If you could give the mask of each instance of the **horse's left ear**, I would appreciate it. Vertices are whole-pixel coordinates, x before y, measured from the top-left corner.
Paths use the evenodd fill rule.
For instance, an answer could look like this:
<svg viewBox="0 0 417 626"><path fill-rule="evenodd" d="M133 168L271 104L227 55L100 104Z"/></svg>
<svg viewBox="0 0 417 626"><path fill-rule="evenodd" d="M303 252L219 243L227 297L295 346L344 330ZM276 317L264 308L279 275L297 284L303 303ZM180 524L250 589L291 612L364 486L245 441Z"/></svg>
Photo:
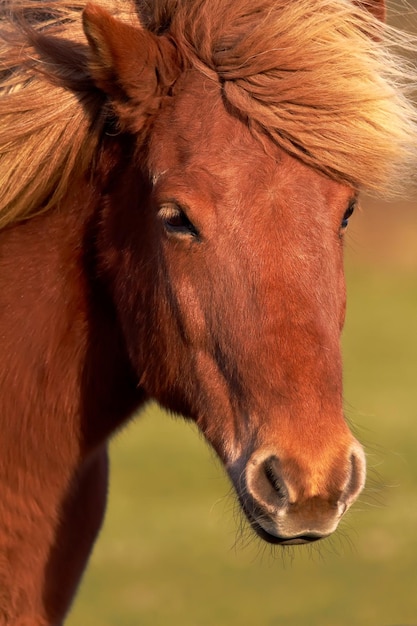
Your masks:
<svg viewBox="0 0 417 626"><path fill-rule="evenodd" d="M147 30L124 23L112 17L107 11L96 5L88 3L83 13L83 27L90 46L89 70L96 85L109 96L122 127L133 132L140 132L146 122L159 108L162 97L167 93L180 73L180 64L176 48L165 36L157 36Z"/></svg>
<svg viewBox="0 0 417 626"><path fill-rule="evenodd" d="M386 7L385 0L358 0L354 3L362 7L370 13L379 20L385 22L386 18Z"/></svg>

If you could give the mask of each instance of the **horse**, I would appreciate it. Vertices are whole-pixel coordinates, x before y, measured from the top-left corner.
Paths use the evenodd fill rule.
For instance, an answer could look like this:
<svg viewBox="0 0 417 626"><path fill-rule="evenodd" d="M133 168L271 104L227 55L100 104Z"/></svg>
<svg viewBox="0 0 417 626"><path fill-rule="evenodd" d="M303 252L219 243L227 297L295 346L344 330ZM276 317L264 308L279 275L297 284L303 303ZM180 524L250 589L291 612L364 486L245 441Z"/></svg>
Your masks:
<svg viewBox="0 0 417 626"><path fill-rule="evenodd" d="M0 626L56 626L63 623L83 574L106 509L109 437L150 400L195 422L221 460L252 529L271 545L307 544L330 535L363 489L366 471L365 453L344 418L340 338L345 318L344 235L362 189L385 193L401 188L409 178L417 144L416 115L408 93L413 74L393 47L413 45L405 35L384 25L384 1L315 0L100 0L96 5L80 0L3 0L1 4L0 202Z"/></svg>

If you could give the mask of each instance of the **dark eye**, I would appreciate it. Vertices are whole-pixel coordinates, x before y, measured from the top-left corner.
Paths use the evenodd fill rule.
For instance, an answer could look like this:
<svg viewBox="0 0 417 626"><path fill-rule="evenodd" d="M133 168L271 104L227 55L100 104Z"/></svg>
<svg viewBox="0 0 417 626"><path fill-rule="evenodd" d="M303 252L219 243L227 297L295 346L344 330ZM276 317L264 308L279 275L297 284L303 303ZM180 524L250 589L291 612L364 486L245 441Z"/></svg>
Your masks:
<svg viewBox="0 0 417 626"><path fill-rule="evenodd" d="M176 204L172 204L162 205L159 211L159 215L163 222L165 228L169 233L183 235L190 235L194 237L198 237L199 233L187 216L183 209Z"/></svg>
<svg viewBox="0 0 417 626"><path fill-rule="evenodd" d="M351 201L351 202L343 217L341 224L341 229L346 229L348 225L349 220L353 213L356 207L356 199L355 199Z"/></svg>

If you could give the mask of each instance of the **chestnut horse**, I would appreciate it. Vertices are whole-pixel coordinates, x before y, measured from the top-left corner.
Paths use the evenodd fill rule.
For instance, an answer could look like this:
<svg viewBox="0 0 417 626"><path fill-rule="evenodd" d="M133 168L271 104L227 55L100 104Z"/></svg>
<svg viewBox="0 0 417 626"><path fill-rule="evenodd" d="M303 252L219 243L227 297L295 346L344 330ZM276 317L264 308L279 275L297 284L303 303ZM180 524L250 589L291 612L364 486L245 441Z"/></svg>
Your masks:
<svg viewBox="0 0 417 626"><path fill-rule="evenodd" d="M385 191L406 180L416 144L415 112L404 94L410 77L391 50L396 37L407 45L405 37L383 26L383 1L309 0L103 0L99 7L76 0L2 0L0 131L1 184L0 281L0 626L49 626L62 624L100 527L106 506L108 438L150 398L196 422L226 467L248 521L261 538L275 544L308 543L331 534L366 482L363 448L352 435L343 417L340 338L345 312L342 239L361 188Z"/></svg>

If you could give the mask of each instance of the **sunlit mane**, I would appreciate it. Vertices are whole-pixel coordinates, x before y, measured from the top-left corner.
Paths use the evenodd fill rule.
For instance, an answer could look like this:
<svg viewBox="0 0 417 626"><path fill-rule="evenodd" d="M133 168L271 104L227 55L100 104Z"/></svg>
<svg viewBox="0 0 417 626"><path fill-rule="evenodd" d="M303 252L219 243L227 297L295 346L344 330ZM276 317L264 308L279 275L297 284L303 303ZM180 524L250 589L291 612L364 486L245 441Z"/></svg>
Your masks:
<svg viewBox="0 0 417 626"><path fill-rule="evenodd" d="M184 58L209 75L217 75L222 83L225 97L256 132L266 133L279 145L305 162L333 177L358 187L383 193L397 192L410 182L417 159L417 115L409 99L411 85L417 83L415 70L399 57L395 50L413 48L412 38L381 24L367 12L345 0L232 0L138 0L137 4L120 1L102 0L98 3L122 20L146 27L159 34L170 32ZM67 3L39 0L4 0L1 4L1 25L0 172L0 226L58 205L73 180L88 171L98 148L106 114L103 97L94 86L88 72L86 40L81 28L81 12L86 3L76 0ZM37 31L53 36L54 62L48 52L47 38L38 39Z"/></svg>

